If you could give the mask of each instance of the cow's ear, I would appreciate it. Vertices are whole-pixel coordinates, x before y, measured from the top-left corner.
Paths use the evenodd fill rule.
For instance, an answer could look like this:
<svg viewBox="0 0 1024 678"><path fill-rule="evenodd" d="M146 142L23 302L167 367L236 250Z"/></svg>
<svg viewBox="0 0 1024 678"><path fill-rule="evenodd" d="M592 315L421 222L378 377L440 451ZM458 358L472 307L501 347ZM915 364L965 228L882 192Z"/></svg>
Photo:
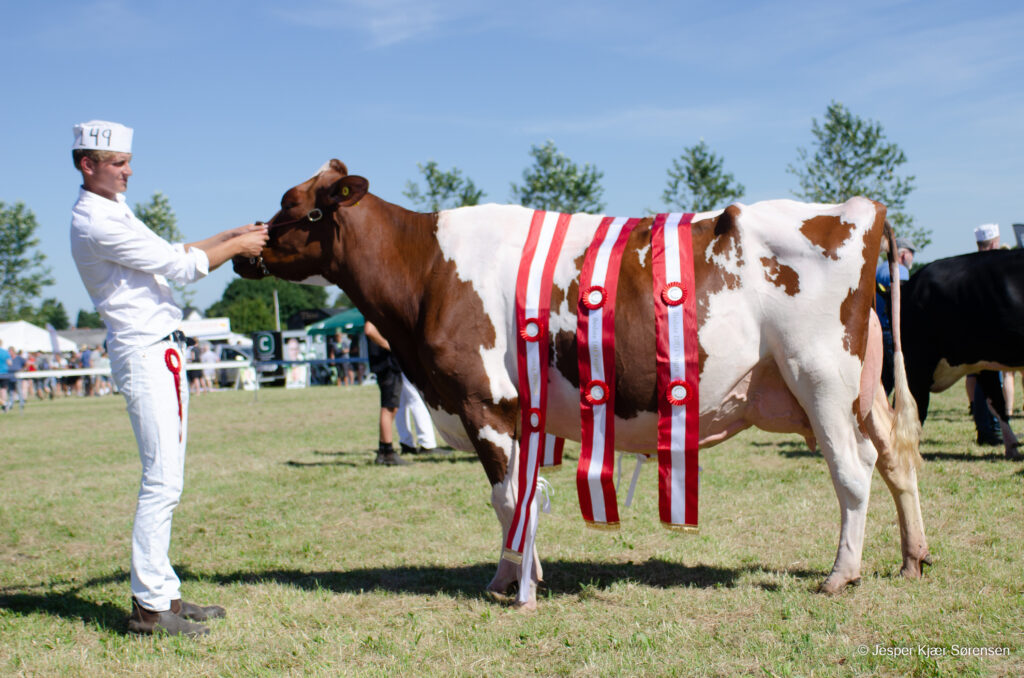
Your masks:
<svg viewBox="0 0 1024 678"><path fill-rule="evenodd" d="M341 206L345 207L354 205L367 193L369 184L364 177L353 175L343 177L332 184L328 190L328 197L335 206Z"/></svg>

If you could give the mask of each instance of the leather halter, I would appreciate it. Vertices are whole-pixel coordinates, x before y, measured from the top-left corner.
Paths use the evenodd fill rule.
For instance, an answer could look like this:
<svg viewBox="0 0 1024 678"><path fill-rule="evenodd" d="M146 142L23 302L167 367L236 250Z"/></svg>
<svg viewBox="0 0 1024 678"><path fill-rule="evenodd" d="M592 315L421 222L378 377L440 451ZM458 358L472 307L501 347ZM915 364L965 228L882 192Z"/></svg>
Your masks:
<svg viewBox="0 0 1024 678"><path fill-rule="evenodd" d="M318 208L314 208L301 218L295 219L289 221L273 223L268 225L268 231L272 228L300 223L305 221L316 222L323 218L323 212ZM266 265L261 252L257 257L249 257L249 263L257 267L262 277L266 277L272 275ZM265 222L255 222L262 225Z"/></svg>

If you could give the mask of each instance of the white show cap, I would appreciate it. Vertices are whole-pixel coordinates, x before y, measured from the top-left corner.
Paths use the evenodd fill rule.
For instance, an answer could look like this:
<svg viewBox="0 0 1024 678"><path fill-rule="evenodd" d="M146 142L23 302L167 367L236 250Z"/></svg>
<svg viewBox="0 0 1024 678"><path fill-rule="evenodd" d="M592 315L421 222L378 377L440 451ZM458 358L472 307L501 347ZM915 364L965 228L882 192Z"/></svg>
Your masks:
<svg viewBox="0 0 1024 678"><path fill-rule="evenodd" d="M74 138L73 150L86 149L131 153L133 129L117 123L98 120L94 120L77 124L73 126Z"/></svg>
<svg viewBox="0 0 1024 678"><path fill-rule="evenodd" d="M994 223L983 224L974 229L974 232L977 242L992 240L1000 235L999 225Z"/></svg>

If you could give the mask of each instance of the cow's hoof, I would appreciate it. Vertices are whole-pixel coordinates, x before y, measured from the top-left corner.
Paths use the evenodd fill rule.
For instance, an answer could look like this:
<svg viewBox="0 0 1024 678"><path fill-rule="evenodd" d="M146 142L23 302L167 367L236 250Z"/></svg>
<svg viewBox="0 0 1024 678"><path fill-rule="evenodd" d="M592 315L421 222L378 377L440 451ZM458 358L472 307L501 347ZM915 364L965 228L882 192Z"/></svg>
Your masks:
<svg viewBox="0 0 1024 678"><path fill-rule="evenodd" d="M517 602L512 606L514 610L519 612L530 613L537 611L537 604L536 600L530 600L525 602Z"/></svg>
<svg viewBox="0 0 1024 678"><path fill-rule="evenodd" d="M508 604L513 602L514 598L506 593L500 591L489 589L485 589L485 596L492 601L497 603Z"/></svg>
<svg viewBox="0 0 1024 678"><path fill-rule="evenodd" d="M817 591L825 595L834 596L841 594L848 586L859 586L861 581L861 577L851 578L845 578L834 575L830 575L821 585Z"/></svg>
<svg viewBox="0 0 1024 678"><path fill-rule="evenodd" d="M911 559L905 562L900 573L903 578L914 580L922 578L924 574L924 565L930 566L934 563L930 553L927 553L919 559Z"/></svg>

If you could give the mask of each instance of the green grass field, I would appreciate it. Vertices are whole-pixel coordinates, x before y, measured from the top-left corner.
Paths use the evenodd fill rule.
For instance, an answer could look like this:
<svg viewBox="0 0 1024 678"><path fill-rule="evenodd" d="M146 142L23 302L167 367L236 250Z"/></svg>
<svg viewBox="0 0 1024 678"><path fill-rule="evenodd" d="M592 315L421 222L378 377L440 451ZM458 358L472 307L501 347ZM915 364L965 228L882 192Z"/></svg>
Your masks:
<svg viewBox="0 0 1024 678"><path fill-rule="evenodd" d="M701 535L669 533L657 524L656 468L646 464L634 506L625 510L619 532L588 531L580 520L574 478L578 446L567 445L566 467L543 474L553 483L552 513L541 517L538 545L545 571L537 614L520 613L482 595L497 563L500 536L484 474L473 454L419 457L407 468L374 467L377 391L374 387L333 388L218 393L193 397L185 495L175 517L172 554L188 600L225 604L229 617L211 623L212 635L197 641L127 635L129 550L139 464L121 397L31 402L24 413L0 415L0 676L54 676L635 675L782 676L915 675L1024 676L1024 583L1022 579L1022 466L976 445L961 385L934 399L923 446L922 507L935 564L920 582L899 579L899 538L893 501L876 473L864 552L863 583L835 598L814 592L832 566L838 538L838 506L824 462L795 438L750 431L702 454Z"/></svg>

